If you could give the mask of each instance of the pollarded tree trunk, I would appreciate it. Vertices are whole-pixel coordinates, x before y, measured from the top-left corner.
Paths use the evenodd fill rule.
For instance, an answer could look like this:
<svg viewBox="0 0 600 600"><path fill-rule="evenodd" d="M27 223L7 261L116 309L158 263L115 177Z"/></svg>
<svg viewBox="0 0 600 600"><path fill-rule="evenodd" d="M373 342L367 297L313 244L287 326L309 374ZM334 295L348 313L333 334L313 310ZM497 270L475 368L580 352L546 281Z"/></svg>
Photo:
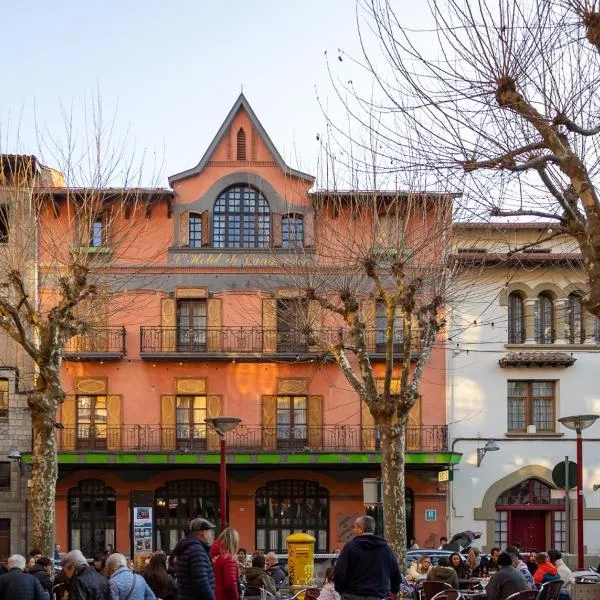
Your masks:
<svg viewBox="0 0 600 600"><path fill-rule="evenodd" d="M386 422L379 423L381 435L381 455L382 501L384 509L384 530L386 538L399 558L400 564L403 564L406 547L406 518L405 495L405 445L407 418L405 415L402 420L396 423Z"/></svg>
<svg viewBox="0 0 600 600"><path fill-rule="evenodd" d="M59 404L59 400L54 397L48 397L40 392L33 392L29 398L32 421L32 474L31 485L29 489L31 520L31 547L37 548L46 556L52 556L55 542L55 495L58 471L57 466L57 446L55 422L56 408Z"/></svg>

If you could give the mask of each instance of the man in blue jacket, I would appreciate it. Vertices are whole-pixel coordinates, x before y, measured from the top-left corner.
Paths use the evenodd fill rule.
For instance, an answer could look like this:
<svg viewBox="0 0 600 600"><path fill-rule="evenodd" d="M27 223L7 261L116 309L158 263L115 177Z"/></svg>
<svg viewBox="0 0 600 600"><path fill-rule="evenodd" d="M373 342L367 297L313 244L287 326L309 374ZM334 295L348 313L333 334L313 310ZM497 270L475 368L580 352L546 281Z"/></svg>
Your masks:
<svg viewBox="0 0 600 600"><path fill-rule="evenodd" d="M375 527L375 520L369 516L361 516L356 519L353 525L353 539L345 544L336 562L334 570L334 583L336 591L341 595L342 600L381 600L387 597L389 591L395 599L399 591L402 578L397 559L389 544L383 539L374 535Z"/></svg>
<svg viewBox="0 0 600 600"><path fill-rule="evenodd" d="M215 600L215 583L213 567L209 554L210 545L212 541L215 526L204 518L195 518L190 523L190 533L178 543L173 552L176 558L175 566L178 595L178 600Z"/></svg>

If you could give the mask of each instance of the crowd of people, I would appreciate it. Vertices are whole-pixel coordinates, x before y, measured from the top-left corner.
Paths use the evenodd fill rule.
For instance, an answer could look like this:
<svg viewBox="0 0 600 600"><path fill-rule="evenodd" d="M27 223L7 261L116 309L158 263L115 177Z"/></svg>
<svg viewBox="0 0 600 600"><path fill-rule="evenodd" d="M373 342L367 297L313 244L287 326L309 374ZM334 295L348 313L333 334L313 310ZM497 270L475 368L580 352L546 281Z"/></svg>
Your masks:
<svg viewBox="0 0 600 600"><path fill-rule="evenodd" d="M239 546L239 534L234 528L227 528L214 540L215 525L201 517L191 520L188 535L180 540L169 557L162 553L154 553L146 562L143 569L137 572L131 560L110 548L105 553L95 556L91 565L80 550L73 550L63 555L57 545L54 561L34 549L27 557L12 555L0 569L0 600L240 600L242 596L257 600L266 594L275 597L279 589L287 585L287 572L274 552L250 554ZM571 592L574 578L558 550L530 553L525 561L518 545L507 546L503 552L493 547L489 555L482 556L476 548L470 548L466 557L456 552L447 557L442 555L435 566L427 553L412 563L405 577L402 573L396 555L384 539L375 535L375 521L367 515L354 520L352 529L353 537L342 548L333 567L327 569L318 600L396 600L399 596L419 598L418 590L424 581L442 582L457 589L467 580L484 581L487 600L503 600L513 593L536 588L551 581L561 581L566 600Z"/></svg>
<svg viewBox="0 0 600 600"><path fill-rule="evenodd" d="M43 556L39 550L32 550L26 558L16 554L9 557L5 566L0 567L0 600L223 600L240 600L242 595L260 597L262 588L275 596L279 588L287 582L287 573L274 552L249 554L244 548L239 548L239 534L234 528L227 528L213 541L215 526L206 519L197 518L191 521L189 534L180 540L169 558L161 552L153 554L138 573L132 561L109 547L106 552L95 555L90 563L80 550L75 549L63 555L58 544L53 559Z"/></svg>
<svg viewBox="0 0 600 600"><path fill-rule="evenodd" d="M511 594L529 589L537 589L545 583L558 580L562 582L561 593L565 599L570 598L572 587L575 581L572 572L562 559L562 553L555 549L544 552L530 552L525 561L518 545L508 545L503 552L497 547L492 548L489 555L483 557L476 548L469 548L465 561L457 551L448 557L442 555L434 567L428 554L424 554L416 561L412 563L407 574L407 581L414 585L424 581L436 581L445 583L459 590L461 580L483 579L488 600L502 600Z"/></svg>

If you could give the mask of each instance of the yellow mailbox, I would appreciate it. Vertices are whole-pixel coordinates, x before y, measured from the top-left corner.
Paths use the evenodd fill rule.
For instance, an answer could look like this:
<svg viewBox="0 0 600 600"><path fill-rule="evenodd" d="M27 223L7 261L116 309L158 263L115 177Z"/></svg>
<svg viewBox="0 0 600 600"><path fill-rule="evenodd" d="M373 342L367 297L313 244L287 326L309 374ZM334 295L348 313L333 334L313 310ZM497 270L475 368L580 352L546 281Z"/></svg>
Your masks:
<svg viewBox="0 0 600 600"><path fill-rule="evenodd" d="M286 537L288 552L288 573L290 586L300 586L307 587L313 585L314 571L314 546L316 539L310 535L303 533L294 533Z"/></svg>

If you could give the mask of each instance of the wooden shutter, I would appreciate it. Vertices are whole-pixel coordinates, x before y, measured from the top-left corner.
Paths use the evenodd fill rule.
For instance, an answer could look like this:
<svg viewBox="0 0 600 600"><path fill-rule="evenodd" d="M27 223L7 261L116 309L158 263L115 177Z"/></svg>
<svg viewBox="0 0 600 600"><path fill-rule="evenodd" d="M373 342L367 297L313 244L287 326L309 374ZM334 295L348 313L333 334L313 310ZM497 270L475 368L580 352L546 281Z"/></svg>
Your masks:
<svg viewBox="0 0 600 600"><path fill-rule="evenodd" d="M262 446L264 450L272 450L277 448L277 433L276 424L277 402L277 397L273 395L267 395L262 397Z"/></svg>
<svg viewBox="0 0 600 600"><path fill-rule="evenodd" d="M314 450L320 450L323 445L323 397L319 395L310 395L308 398L308 445Z"/></svg>
<svg viewBox="0 0 600 600"><path fill-rule="evenodd" d="M76 395L65 395L63 402L61 405L61 422L64 427L61 431L61 443L60 450L63 451L75 450L77 434L76 427Z"/></svg>
<svg viewBox="0 0 600 600"><path fill-rule="evenodd" d="M184 247L189 246L189 218L190 212L186 211L179 214L179 246Z"/></svg>
<svg viewBox="0 0 600 600"><path fill-rule="evenodd" d="M323 337L323 309L319 301L315 300L310 300L308 306L308 321L310 326L318 337ZM312 345L308 348L310 352L315 352L323 350L319 345Z"/></svg>
<svg viewBox="0 0 600 600"><path fill-rule="evenodd" d="M162 442L162 450L172 450L176 448L176 399L174 395L161 395L161 420Z"/></svg>
<svg viewBox="0 0 600 600"><path fill-rule="evenodd" d="M421 430L421 397L419 396L417 400L409 412L407 427L408 427L406 439L406 451L418 451L422 449Z"/></svg>
<svg viewBox="0 0 600 600"><path fill-rule="evenodd" d="M211 298L207 300L207 323L208 327L207 336L207 347L209 352L218 352L222 351L222 299L218 298Z"/></svg>
<svg viewBox="0 0 600 600"><path fill-rule="evenodd" d="M263 349L263 352L268 353L275 353L277 349L277 299L263 299L262 304Z"/></svg>
<svg viewBox="0 0 600 600"><path fill-rule="evenodd" d="M374 419L366 402L361 400L361 432L362 450L375 451L376 447L376 436Z"/></svg>
<svg viewBox="0 0 600 600"><path fill-rule="evenodd" d="M78 235L77 246L84 247L89 247L91 240L91 217L86 211L82 211L79 216L78 223Z"/></svg>
<svg viewBox="0 0 600 600"><path fill-rule="evenodd" d="M107 450L121 450L121 436L122 414L122 395L109 395L107 398Z"/></svg>
<svg viewBox="0 0 600 600"><path fill-rule="evenodd" d="M176 300L171 298L163 298L161 301L161 351L166 352L174 352L176 349Z"/></svg>
<svg viewBox="0 0 600 600"><path fill-rule="evenodd" d="M209 246L211 238L210 233L210 214L208 210L201 212L201 242L202 246Z"/></svg>
<svg viewBox="0 0 600 600"><path fill-rule="evenodd" d="M273 236L272 243L273 247L282 247L282 214L276 213L272 213L272 220Z"/></svg>
<svg viewBox="0 0 600 600"><path fill-rule="evenodd" d="M304 246L307 247L314 247L314 212L311 211L305 214L303 218L303 224Z"/></svg>
<svg viewBox="0 0 600 600"><path fill-rule="evenodd" d="M374 351L376 338L375 331L375 300L371 299L367 299L363 302L362 309L362 316L366 330L365 332L367 349L369 351Z"/></svg>
<svg viewBox="0 0 600 600"><path fill-rule="evenodd" d="M222 416L222 395L208 395L207 400L207 419ZM207 426L207 450L218 450L220 445L220 437L212 427Z"/></svg>

